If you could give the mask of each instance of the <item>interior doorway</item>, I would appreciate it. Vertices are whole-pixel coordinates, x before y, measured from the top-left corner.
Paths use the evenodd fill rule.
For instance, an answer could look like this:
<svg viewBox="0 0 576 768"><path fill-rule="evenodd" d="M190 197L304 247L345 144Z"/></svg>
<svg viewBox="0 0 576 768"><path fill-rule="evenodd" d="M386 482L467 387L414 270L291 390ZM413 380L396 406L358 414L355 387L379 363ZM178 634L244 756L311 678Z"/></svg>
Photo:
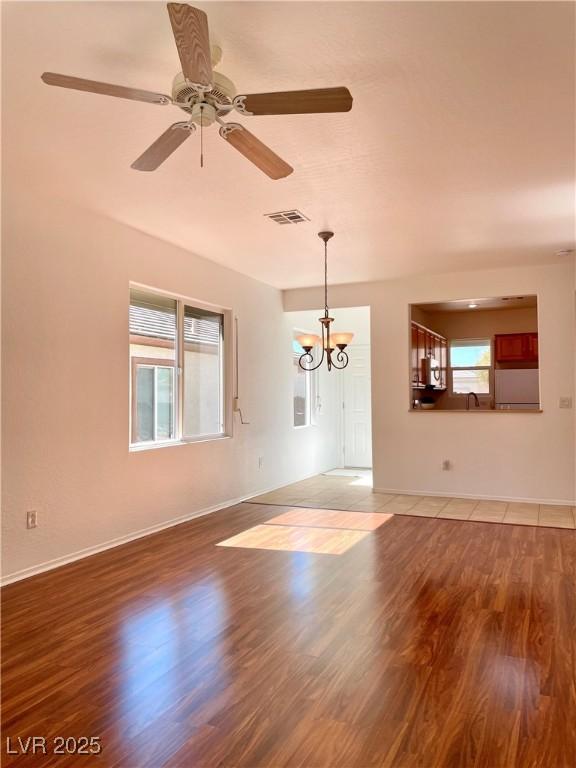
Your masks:
<svg viewBox="0 0 576 768"><path fill-rule="evenodd" d="M350 332L355 335L346 350L349 360L348 365L341 370L333 369L329 372L324 362L315 372L307 373L300 368L298 361L304 350L297 341L301 334L319 334L322 309L290 312L286 314L292 355L294 428L297 432L299 450L313 450L316 457L321 456L325 471L333 469L372 470L371 370L370 307L353 307L348 308L331 308L330 313L334 319L333 328L334 332ZM318 345L313 349L314 361L320 362L322 348Z"/></svg>

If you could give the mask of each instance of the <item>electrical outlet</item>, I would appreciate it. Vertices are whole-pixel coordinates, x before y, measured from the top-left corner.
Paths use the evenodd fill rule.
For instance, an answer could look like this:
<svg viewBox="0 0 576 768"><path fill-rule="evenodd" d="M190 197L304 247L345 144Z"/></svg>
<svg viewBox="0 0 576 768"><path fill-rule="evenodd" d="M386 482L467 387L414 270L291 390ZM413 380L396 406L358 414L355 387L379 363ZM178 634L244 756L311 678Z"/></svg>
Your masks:
<svg viewBox="0 0 576 768"><path fill-rule="evenodd" d="M37 513L35 510L27 511L26 518L26 525L27 529L31 529L36 528L38 523L37 520Z"/></svg>
<svg viewBox="0 0 576 768"><path fill-rule="evenodd" d="M258 458L258 468L262 470L264 458L261 456L259 457Z"/></svg>
<svg viewBox="0 0 576 768"><path fill-rule="evenodd" d="M442 462L442 470L445 471L449 471L452 467L452 465L449 459L444 459Z"/></svg>
<svg viewBox="0 0 576 768"><path fill-rule="evenodd" d="M572 398L570 397L564 396L566 397L560 397L559 402L559 407L563 409L571 409L572 407Z"/></svg>

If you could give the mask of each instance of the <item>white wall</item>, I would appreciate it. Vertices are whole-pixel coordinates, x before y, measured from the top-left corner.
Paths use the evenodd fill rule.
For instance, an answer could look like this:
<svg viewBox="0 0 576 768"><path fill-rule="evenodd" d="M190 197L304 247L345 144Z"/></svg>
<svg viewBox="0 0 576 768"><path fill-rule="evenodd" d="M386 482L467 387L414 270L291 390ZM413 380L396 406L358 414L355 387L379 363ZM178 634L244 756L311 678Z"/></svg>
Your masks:
<svg viewBox="0 0 576 768"><path fill-rule="evenodd" d="M326 418L314 430L293 430L291 323L284 313L279 291L103 217L55 200L5 199L3 255L3 574L10 575L184 516L328 469L336 465L334 423ZM241 426L236 416L234 438L130 453L128 449L129 389L128 297L129 280L234 309L240 325L240 395L247 426ZM29 531L25 528L25 512L38 510L39 528ZM264 457L263 468L258 470L258 456Z"/></svg>
<svg viewBox="0 0 576 768"><path fill-rule="evenodd" d="M574 393L574 268L572 263L558 263L548 266L446 274L367 284L338 285L330 288L330 307L371 306L373 432L375 488L408 492L463 495L573 503L575 488L574 410L559 409L559 397ZM486 412L472 414L444 411L415 412L408 409L409 367L409 304L507 294L536 294L538 298L542 414ZM286 310L302 310L321 304L321 288L285 291L284 304ZM441 461L446 458L453 462L453 471L441 471Z"/></svg>

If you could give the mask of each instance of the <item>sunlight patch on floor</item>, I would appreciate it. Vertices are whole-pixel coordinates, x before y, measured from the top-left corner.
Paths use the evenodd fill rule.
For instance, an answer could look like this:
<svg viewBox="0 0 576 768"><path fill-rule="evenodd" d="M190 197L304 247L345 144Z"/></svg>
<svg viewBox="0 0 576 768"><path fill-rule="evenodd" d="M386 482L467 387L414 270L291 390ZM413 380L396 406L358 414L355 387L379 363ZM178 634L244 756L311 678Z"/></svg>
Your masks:
<svg viewBox="0 0 576 768"><path fill-rule="evenodd" d="M251 548L273 550L305 552L321 554L340 555L346 552L356 544L370 535L369 531L357 530L350 530L296 526L272 525L263 524L255 526L239 534L221 542L216 546Z"/></svg>
<svg viewBox="0 0 576 768"><path fill-rule="evenodd" d="M376 529L393 517L393 515L372 513L337 511L318 509L296 508L266 521L266 525L276 525L299 526L322 528L372 531Z"/></svg>

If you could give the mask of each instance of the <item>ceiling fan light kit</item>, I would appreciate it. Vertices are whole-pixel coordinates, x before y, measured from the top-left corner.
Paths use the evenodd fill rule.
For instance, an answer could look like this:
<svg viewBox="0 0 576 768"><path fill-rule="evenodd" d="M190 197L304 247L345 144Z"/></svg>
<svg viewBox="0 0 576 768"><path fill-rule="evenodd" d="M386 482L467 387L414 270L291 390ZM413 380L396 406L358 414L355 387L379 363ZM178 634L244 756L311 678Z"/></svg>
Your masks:
<svg viewBox="0 0 576 768"><path fill-rule="evenodd" d="M299 367L306 371L312 371L318 369L326 359L328 372L333 368L344 369L348 364L349 358L345 350L352 340L354 333L344 332L331 334L330 329L331 323L335 321L330 315L328 304L327 269L327 243L335 234L330 231L322 231L317 234L324 243L324 285L325 307L324 316L318 319L321 325L321 336L314 334L302 334L296 337L304 351L299 360ZM321 358L315 365L314 361L313 350L319 344L321 348ZM337 348L338 352L334 354Z"/></svg>
<svg viewBox="0 0 576 768"><path fill-rule="evenodd" d="M245 117L257 116L347 112L352 108L352 96L347 88L340 87L243 95L237 95L234 83L226 76L212 70L219 62L223 53L219 47L210 45L208 19L204 12L189 5L180 3L168 3L167 8L182 69L174 78L171 97L163 94L48 72L42 74L42 80L49 85L160 105L175 105L190 115L188 122L172 124L132 165L133 169L150 172L160 166L198 126L202 137L202 131L217 122L220 126L220 136L269 177L276 180L288 176L294 169L240 123L227 123L223 120L232 110Z"/></svg>

